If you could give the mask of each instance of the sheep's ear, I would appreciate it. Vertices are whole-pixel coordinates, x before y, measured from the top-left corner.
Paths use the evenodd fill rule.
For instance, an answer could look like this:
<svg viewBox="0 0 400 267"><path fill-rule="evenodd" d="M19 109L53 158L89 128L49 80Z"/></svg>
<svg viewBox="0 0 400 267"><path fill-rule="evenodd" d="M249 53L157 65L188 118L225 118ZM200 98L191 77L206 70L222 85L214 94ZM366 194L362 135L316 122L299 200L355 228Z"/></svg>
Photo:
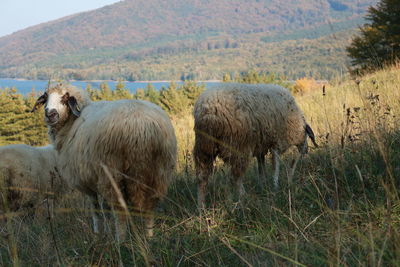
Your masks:
<svg viewBox="0 0 400 267"><path fill-rule="evenodd" d="M307 124L306 125L305 130L307 135L309 136L311 140L314 145L314 146L318 148L318 145L315 140L315 136L313 131L311 127Z"/></svg>
<svg viewBox="0 0 400 267"><path fill-rule="evenodd" d="M79 117L81 113L76 98L72 96L71 95L68 99L68 105L72 112L76 117Z"/></svg>
<svg viewBox="0 0 400 267"><path fill-rule="evenodd" d="M38 98L34 106L31 111L31 112L35 112L39 106L45 105L43 104L46 103L48 96L47 92L46 92Z"/></svg>

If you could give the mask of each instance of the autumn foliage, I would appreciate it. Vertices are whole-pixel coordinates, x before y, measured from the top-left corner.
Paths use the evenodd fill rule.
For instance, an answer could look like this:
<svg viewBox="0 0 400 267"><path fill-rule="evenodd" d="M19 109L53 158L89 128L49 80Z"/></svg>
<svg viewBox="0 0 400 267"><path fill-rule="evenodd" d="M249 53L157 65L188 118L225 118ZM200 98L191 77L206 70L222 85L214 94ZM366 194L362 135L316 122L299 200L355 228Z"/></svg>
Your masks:
<svg viewBox="0 0 400 267"><path fill-rule="evenodd" d="M310 92L317 90L322 88L323 85L327 83L328 82L322 81L317 81L313 78L304 77L297 80L296 81L292 91L294 94L303 95Z"/></svg>

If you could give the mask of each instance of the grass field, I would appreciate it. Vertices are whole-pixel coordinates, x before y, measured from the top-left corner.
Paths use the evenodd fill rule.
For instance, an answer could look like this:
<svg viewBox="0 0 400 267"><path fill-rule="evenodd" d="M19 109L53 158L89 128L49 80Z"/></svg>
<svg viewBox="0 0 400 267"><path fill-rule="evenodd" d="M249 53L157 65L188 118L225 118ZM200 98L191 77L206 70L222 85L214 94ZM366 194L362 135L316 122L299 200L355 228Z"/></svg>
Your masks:
<svg viewBox="0 0 400 267"><path fill-rule="evenodd" d="M400 68L391 68L365 77L358 81L349 80L333 82L324 91L313 91L296 98L316 135L321 148L311 148L309 154L302 159L297 168L293 184L288 186L285 171L281 171L279 191L272 190L271 163L268 164L268 180L258 180L254 164L247 172L245 182L246 194L241 204L233 202L235 193L229 181L229 170L219 162L209 188L207 199L207 209L200 217L196 205L196 182L191 152L194 144L193 122L189 110L186 116L173 119L179 143L179 161L176 181L171 185L168 195L156 210L157 219L154 238L146 241L140 228L140 220L133 215L132 236L120 246L110 237L99 237L91 232L88 201L74 191L58 204L54 217L48 219L46 203L41 214L32 219L23 213L8 219L8 225L3 225L0 240L0 265L41 266L115 266L120 260L127 266L297 266L400 266L400 203L399 199L400 177ZM285 163L292 156L289 152L283 159Z"/></svg>

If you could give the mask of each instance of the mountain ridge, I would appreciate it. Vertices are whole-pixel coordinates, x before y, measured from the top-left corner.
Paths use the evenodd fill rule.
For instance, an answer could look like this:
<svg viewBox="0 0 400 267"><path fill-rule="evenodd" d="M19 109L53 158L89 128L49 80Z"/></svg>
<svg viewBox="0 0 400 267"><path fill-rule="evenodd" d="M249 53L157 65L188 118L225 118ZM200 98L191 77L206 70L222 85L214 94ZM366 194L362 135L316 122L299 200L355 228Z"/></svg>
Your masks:
<svg viewBox="0 0 400 267"><path fill-rule="evenodd" d="M76 65L84 65L103 64L112 61L107 55L118 50L124 50L126 54L116 56L119 61L129 65L136 60L128 54L138 54L152 49L156 50L165 47L171 47L178 50L189 46L195 50L200 46L209 48L209 43L219 38L220 44L227 40L238 45L247 43L248 39L258 34L263 35L251 41L255 42L273 35L288 34L324 25L339 23L344 23L348 20L361 18L367 6L376 2L376 0L361 0L356 3L350 0L327 0L320 1L314 0L286 1L284 6L277 0L218 0L173 0L169 1L157 0L125 0L101 8L64 17L54 21L37 25L4 37L0 38L0 76L20 76L30 68L50 68L55 65L44 63L55 61L66 56L86 53L89 58L92 53L97 60L76 62ZM240 49L245 49L245 44Z"/></svg>

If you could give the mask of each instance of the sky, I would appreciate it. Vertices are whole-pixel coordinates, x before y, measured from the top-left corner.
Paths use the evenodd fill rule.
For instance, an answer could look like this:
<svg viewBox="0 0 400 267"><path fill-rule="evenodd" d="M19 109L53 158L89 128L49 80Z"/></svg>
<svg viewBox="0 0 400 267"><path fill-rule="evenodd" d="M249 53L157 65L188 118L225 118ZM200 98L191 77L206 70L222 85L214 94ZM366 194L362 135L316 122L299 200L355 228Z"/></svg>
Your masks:
<svg viewBox="0 0 400 267"><path fill-rule="evenodd" d="M80 12L91 10L120 1L121 0L0 0L0 37L7 35L19 30L42 23Z"/></svg>

